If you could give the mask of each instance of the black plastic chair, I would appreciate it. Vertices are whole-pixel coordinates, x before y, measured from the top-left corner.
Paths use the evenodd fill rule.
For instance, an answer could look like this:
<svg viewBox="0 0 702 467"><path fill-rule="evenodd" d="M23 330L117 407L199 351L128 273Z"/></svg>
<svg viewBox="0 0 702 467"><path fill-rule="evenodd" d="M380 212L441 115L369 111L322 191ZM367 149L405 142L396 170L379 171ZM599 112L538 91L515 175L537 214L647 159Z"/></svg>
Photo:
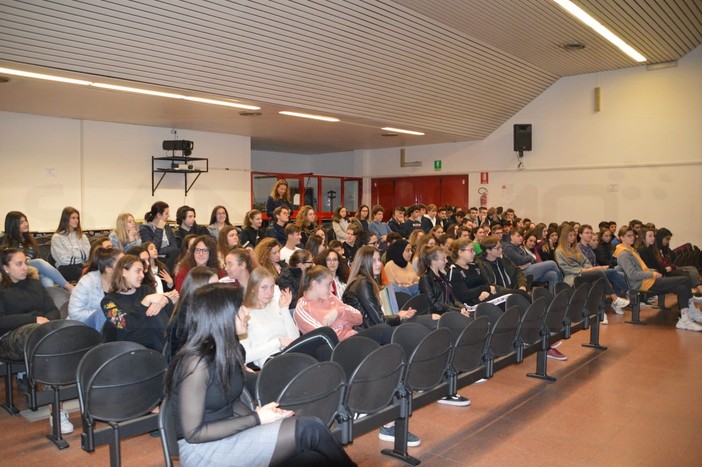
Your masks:
<svg viewBox="0 0 702 467"><path fill-rule="evenodd" d="M406 302L412 298L409 294L402 292L396 291L395 294L396 300L398 307L398 309L402 310Z"/></svg>
<svg viewBox="0 0 702 467"><path fill-rule="evenodd" d="M353 336L340 342L334 349L331 360L341 365L345 372L348 382L353 374L366 357L380 346L377 342L372 339L362 336Z"/></svg>
<svg viewBox="0 0 702 467"><path fill-rule="evenodd" d="M590 283L581 283L575 290L570 299L566 313L567 319L565 338L570 338L572 332L572 328L583 323L585 318L585 306L588 293L590 289Z"/></svg>
<svg viewBox="0 0 702 467"><path fill-rule="evenodd" d="M481 303L477 305L475 312L475 316L476 318L484 316L488 319L492 326L502 315L504 311L497 306L491 303Z"/></svg>
<svg viewBox="0 0 702 467"><path fill-rule="evenodd" d="M599 344L599 326L603 318L604 310L604 296L605 284L604 279L599 279L592 284L587 296L584 311L585 317L583 325L583 329L590 328L590 342L581 345L587 347L596 348L600 350L606 350L606 347Z"/></svg>
<svg viewBox="0 0 702 467"><path fill-rule="evenodd" d="M416 311L416 315L425 315L431 313L431 303L426 295L421 293L407 300L404 305L399 309L406 310L413 307Z"/></svg>
<svg viewBox="0 0 702 467"><path fill-rule="evenodd" d="M296 415L305 416L314 416L319 418L328 426L332 423L337 412L342 403L346 381L344 370L337 362L318 362L303 370L286 385L277 399L281 408L294 411Z"/></svg>
<svg viewBox="0 0 702 467"><path fill-rule="evenodd" d="M558 293L557 293L548 307L544 315L541 343L537 353L536 366L536 371L533 373L528 373L527 376L544 380L554 383L557 379L547 374L547 352L549 348L550 340L552 336L564 330L568 321L567 314L568 306L572 289L568 288L564 288Z"/></svg>
<svg viewBox="0 0 702 467"><path fill-rule="evenodd" d="M76 398L76 390L61 392L61 388L76 384L76 370L82 358L89 350L102 343L102 338L96 330L77 321L56 320L42 324L33 330L25 342L25 363L27 371L27 381L30 389L29 400L29 408L36 411L39 406L53 404L51 416L53 427L52 434L47 436L59 449L64 449L70 446L62 436L60 426L60 401ZM36 393L36 383L43 383L51 389Z"/></svg>
<svg viewBox="0 0 702 467"><path fill-rule="evenodd" d="M3 372L5 377L5 401L1 406L11 415L15 415L20 412L14 403L13 375L22 372L26 371L25 361L20 361L5 359L0 359L0 363L3 368Z"/></svg>
<svg viewBox="0 0 702 467"><path fill-rule="evenodd" d="M159 403L163 395L163 380L166 370L165 361L161 353L129 341L121 341L101 345L88 352L80 362L77 372L78 392L84 428L82 436L83 449L90 452L98 445L110 443L110 466L120 466L120 439L122 434L130 436L155 431L158 427L158 414L150 413ZM98 432L94 429L96 420L107 422L110 428Z"/></svg>
<svg viewBox="0 0 702 467"><path fill-rule="evenodd" d="M377 348L367 355L354 371L348 380L342 406L346 412L340 413L337 420L341 428L341 444L349 444L353 439L353 419L355 414L365 414L369 415L377 412L391 404L401 390L400 385L404 371L406 355L403 348L398 344L390 344Z"/></svg>
<svg viewBox="0 0 702 467"><path fill-rule="evenodd" d="M564 290L569 292L569 294L573 294L573 287L568 284L564 282L557 282L555 285L554 290L554 294L556 295Z"/></svg>
<svg viewBox="0 0 702 467"><path fill-rule="evenodd" d="M531 304L528 299L520 294L512 294L506 299L505 309L508 309L516 305L520 310L521 317L524 315Z"/></svg>
<svg viewBox="0 0 702 467"><path fill-rule="evenodd" d="M458 384L458 374L475 370L484 364L484 357L490 334L490 323L486 317L481 317L471 320L457 312L450 312L442 315L438 324L439 328L446 328L451 331L452 339L452 350L446 375L448 382L448 389L447 396L457 396Z"/></svg>
<svg viewBox="0 0 702 467"><path fill-rule="evenodd" d="M292 379L305 369L319 362L313 357L309 355L292 352L277 356L267 361L259 374L256 383L256 399L261 406L271 402L277 401L282 391Z"/></svg>
<svg viewBox="0 0 702 467"><path fill-rule="evenodd" d="M516 351L516 340L519 330L520 310L517 306L507 309L492 326L492 336L490 340L490 350L494 357L499 357L506 356Z"/></svg>
<svg viewBox="0 0 702 467"><path fill-rule="evenodd" d="M166 467L173 467L173 458L179 458L179 450L177 436L175 429L175 415L172 410L169 399L166 396L163 400L160 406L158 417L158 424L160 437L164 454L165 462Z"/></svg>
<svg viewBox="0 0 702 467"><path fill-rule="evenodd" d="M532 293L532 303L536 301L537 299L541 298L545 298L545 306L547 309L555 296L546 288L535 288Z"/></svg>
<svg viewBox="0 0 702 467"><path fill-rule="evenodd" d="M546 297L542 297L535 300L529 307L521 318L519 328L519 343L517 361L519 362L523 361L524 350L533 345L540 343L542 335L544 318L546 311Z"/></svg>

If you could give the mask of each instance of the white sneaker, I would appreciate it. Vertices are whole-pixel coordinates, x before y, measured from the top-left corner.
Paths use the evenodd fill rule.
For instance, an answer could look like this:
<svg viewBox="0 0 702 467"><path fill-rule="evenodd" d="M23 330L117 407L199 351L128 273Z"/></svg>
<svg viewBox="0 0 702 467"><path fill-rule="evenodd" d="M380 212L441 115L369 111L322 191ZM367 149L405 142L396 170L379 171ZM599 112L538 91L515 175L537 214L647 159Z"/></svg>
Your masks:
<svg viewBox="0 0 702 467"><path fill-rule="evenodd" d="M61 434L63 435L72 433L74 430L74 425L69 421L68 414L66 410L60 410L60 422ZM50 415L49 420L50 426L53 430L53 419Z"/></svg>
<svg viewBox="0 0 702 467"><path fill-rule="evenodd" d="M631 303L630 302L629 300L619 297L613 301L611 305L612 309L614 310L616 314L621 315L625 314L624 313L622 309L622 308L627 306Z"/></svg>
<svg viewBox="0 0 702 467"><path fill-rule="evenodd" d="M603 325L608 325L608 319L606 313L603 313L603 317L601 322L599 323Z"/></svg>
<svg viewBox="0 0 702 467"><path fill-rule="evenodd" d="M698 331L702 331L702 325L694 322L688 318L687 313L682 312L681 317L676 325L677 329L685 330Z"/></svg>
<svg viewBox="0 0 702 467"><path fill-rule="evenodd" d="M469 399L459 395L455 395L451 396L445 396L437 401L438 403L447 405L458 406L468 406L472 403Z"/></svg>
<svg viewBox="0 0 702 467"><path fill-rule="evenodd" d="M689 320L694 321L692 322L702 323L702 312L693 305L695 304L691 304L688 308L686 313Z"/></svg>

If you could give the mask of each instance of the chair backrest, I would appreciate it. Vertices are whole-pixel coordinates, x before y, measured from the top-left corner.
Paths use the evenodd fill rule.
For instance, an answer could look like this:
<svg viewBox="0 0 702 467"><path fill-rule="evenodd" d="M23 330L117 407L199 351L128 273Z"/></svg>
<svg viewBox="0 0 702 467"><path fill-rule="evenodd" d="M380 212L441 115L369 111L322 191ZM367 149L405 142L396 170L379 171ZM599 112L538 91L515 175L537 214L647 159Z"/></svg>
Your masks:
<svg viewBox="0 0 702 467"><path fill-rule="evenodd" d="M573 291L573 287L572 287L568 284L564 282L557 282L555 285L554 289L554 293L557 294L563 291L568 291L569 293L569 298Z"/></svg>
<svg viewBox="0 0 702 467"><path fill-rule="evenodd" d="M604 297L605 283L604 279L599 279L593 283L588 293L585 305L585 308L589 317L594 319L595 318L604 302Z"/></svg>
<svg viewBox="0 0 702 467"><path fill-rule="evenodd" d="M426 295L421 293L406 301L404 305L399 309L404 310L411 308L415 309L417 315L422 315L429 314L431 309L431 303Z"/></svg>
<svg viewBox="0 0 702 467"><path fill-rule="evenodd" d="M295 411L297 416L314 416L319 418L329 427L343 399L346 380L344 370L337 362L318 362L303 370L288 383L282 391L278 399L281 408Z"/></svg>
<svg viewBox="0 0 702 467"><path fill-rule="evenodd" d="M520 338L526 347L541 341L541 333L543 326L544 315L546 312L546 297L542 297L535 300L528 309L522 318L520 325Z"/></svg>
<svg viewBox="0 0 702 467"><path fill-rule="evenodd" d="M450 329L452 337L452 345L455 345L460 335L468 325L472 323L472 320L459 312L454 311L450 311L441 315L438 321L438 327Z"/></svg>
<svg viewBox="0 0 702 467"><path fill-rule="evenodd" d="M427 327L417 323L404 323L394 329L391 339L391 342L396 343L402 346L408 359L423 339L431 332Z"/></svg>
<svg viewBox="0 0 702 467"><path fill-rule="evenodd" d="M423 338L408 359L404 381L406 386L411 390L427 390L432 388L441 382L448 365L452 350L451 341L451 332L446 328L438 328L427 335Z"/></svg>
<svg viewBox="0 0 702 467"><path fill-rule="evenodd" d="M502 356L507 355L515 351L515 341L518 335L520 315L520 310L517 306L507 309L496 321L493 325L490 341L490 349L495 356Z"/></svg>
<svg viewBox="0 0 702 467"><path fill-rule="evenodd" d="M520 294L516 293L508 296L506 302L505 309L508 309L516 305L520 310L521 317L525 314L531 303L530 303L528 299Z"/></svg>
<svg viewBox="0 0 702 467"><path fill-rule="evenodd" d="M532 303L536 301L537 299L541 298L545 298L545 307L548 308L554 297L554 296L547 288L543 288L539 287L540 288L535 288L532 292Z"/></svg>
<svg viewBox="0 0 702 467"><path fill-rule="evenodd" d="M568 304L567 315L572 325L582 322L585 316L584 313L588 293L590 289L590 283L584 282L579 285L575 290Z"/></svg>
<svg viewBox="0 0 702 467"><path fill-rule="evenodd" d="M478 317L467 325L459 335L457 339L454 343L453 362L454 367L460 372L465 371L470 371L482 365L485 352L491 329L489 321L486 317Z"/></svg>
<svg viewBox="0 0 702 467"><path fill-rule="evenodd" d="M76 370L83 356L93 348L102 343L102 338L96 330L79 322L63 320L55 320L40 325L31 332L25 343L25 363L30 384L37 382L58 386L72 384L76 381Z"/></svg>
<svg viewBox="0 0 702 467"><path fill-rule="evenodd" d="M570 298L571 290L565 289L555 295L553 300L548 308L545 318L545 323L546 327L550 333L555 333L561 331L564 327L564 323Z"/></svg>
<svg viewBox="0 0 702 467"><path fill-rule="evenodd" d="M158 422L159 430L166 467L172 467L173 463L172 458L179 456L179 450L177 440L177 436L175 428L175 413L169 405L170 403L169 399L166 396L162 402L159 409Z"/></svg>
<svg viewBox="0 0 702 467"><path fill-rule="evenodd" d="M412 298L409 294L402 292L396 291L395 294L397 304L400 310L402 310L406 302Z"/></svg>
<svg viewBox="0 0 702 467"><path fill-rule="evenodd" d="M123 341L103 344L93 349L86 354L78 367L77 378L81 411L86 418L112 422L119 422L137 417L147 413L159 404L163 395L163 380L166 370L166 363L161 353L133 342Z"/></svg>
<svg viewBox="0 0 702 467"><path fill-rule="evenodd" d="M502 316L503 312L497 305L490 303L482 303L477 306L475 312L475 318L483 316L487 317L491 325L494 325L497 320Z"/></svg>
<svg viewBox="0 0 702 467"><path fill-rule="evenodd" d="M312 356L305 354L291 352L269 359L264 365L258 376L256 384L256 399L261 406L271 402L277 401L281 393L291 380L305 369L319 362Z"/></svg>
<svg viewBox="0 0 702 467"><path fill-rule="evenodd" d="M334 349L332 355L331 360L341 365L344 370L348 381L356 370L358 366L362 363L367 356L380 346L375 340L362 336L353 336L340 342Z"/></svg>
<svg viewBox="0 0 702 467"><path fill-rule="evenodd" d="M391 343L376 349L368 355L364 359L356 369L348 381L344 404L352 413L359 413L372 414L389 405L392 401L397 387L403 376L406 360L404 349L399 344Z"/></svg>

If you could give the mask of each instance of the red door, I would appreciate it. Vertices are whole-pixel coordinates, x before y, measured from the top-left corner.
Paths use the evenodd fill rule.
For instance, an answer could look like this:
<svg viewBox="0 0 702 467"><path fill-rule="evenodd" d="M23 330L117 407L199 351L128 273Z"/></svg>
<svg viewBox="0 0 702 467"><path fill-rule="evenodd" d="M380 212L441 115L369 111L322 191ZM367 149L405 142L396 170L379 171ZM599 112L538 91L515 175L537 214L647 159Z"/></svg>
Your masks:
<svg viewBox="0 0 702 467"><path fill-rule="evenodd" d="M376 205L378 204L384 207L385 210L384 217L385 222L390 219L392 215L392 211L395 202L394 189L394 179L374 179L371 183L372 190L371 195L371 204Z"/></svg>
<svg viewBox="0 0 702 467"><path fill-rule="evenodd" d="M468 208L468 175L449 175L441 177L441 204L445 205L449 204L453 206L456 206L464 210Z"/></svg>
<svg viewBox="0 0 702 467"><path fill-rule="evenodd" d="M414 177L415 186L416 200L417 204L421 203L425 205L432 204L439 206L442 204L441 194L442 190L442 177L438 176L430 176L426 177Z"/></svg>

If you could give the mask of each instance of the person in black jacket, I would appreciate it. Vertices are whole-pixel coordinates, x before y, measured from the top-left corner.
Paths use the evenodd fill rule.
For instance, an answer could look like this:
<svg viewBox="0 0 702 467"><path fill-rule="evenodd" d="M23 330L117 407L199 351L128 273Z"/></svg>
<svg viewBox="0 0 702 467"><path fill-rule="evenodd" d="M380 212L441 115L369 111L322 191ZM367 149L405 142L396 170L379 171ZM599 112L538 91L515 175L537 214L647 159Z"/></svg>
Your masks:
<svg viewBox="0 0 702 467"><path fill-rule="evenodd" d="M446 255L442 248L438 246L426 247L420 250L418 265L420 274L419 285L420 293L425 294L428 298L431 305L430 313L439 315L449 311L459 311L465 315L468 315L468 310L463 307L459 302L455 300L451 286L444 271L447 262Z"/></svg>
<svg viewBox="0 0 702 467"><path fill-rule="evenodd" d="M510 260L502 256L502 245L499 238L494 236L484 238L481 245L485 253L482 257L477 259L477 264L484 276L490 284L495 286L496 290L500 292L517 293L522 295L528 299L530 298L527 292L527 279L523 272Z"/></svg>
<svg viewBox="0 0 702 467"><path fill-rule="evenodd" d="M139 233L142 243L153 242L158 251L159 257L164 258L164 262L172 272L174 269L180 246L170 226L167 224L169 215L169 207L167 203L160 201L156 201L152 206L150 211L146 213L144 217L145 221L140 228Z"/></svg>
<svg viewBox="0 0 702 467"><path fill-rule="evenodd" d="M247 212L244 219L244 227L239 236L239 244L243 247L253 249L257 244L259 240L265 237L265 232L262 228L262 212L256 209L254 209Z"/></svg>
<svg viewBox="0 0 702 467"><path fill-rule="evenodd" d="M59 312L50 296L39 280L28 277L27 258L21 250L14 248L7 248L2 250L1 261L2 285L0 289L0 356L9 360L24 360L24 344L27 338L37 325L60 318Z"/></svg>
<svg viewBox="0 0 702 467"><path fill-rule="evenodd" d="M467 239L459 239L451 244L451 255L453 262L449 269L448 276L455 298L460 302L470 306L474 306L497 297L504 294L497 291L494 285L490 285L478 266L474 263L475 253L473 242Z"/></svg>

